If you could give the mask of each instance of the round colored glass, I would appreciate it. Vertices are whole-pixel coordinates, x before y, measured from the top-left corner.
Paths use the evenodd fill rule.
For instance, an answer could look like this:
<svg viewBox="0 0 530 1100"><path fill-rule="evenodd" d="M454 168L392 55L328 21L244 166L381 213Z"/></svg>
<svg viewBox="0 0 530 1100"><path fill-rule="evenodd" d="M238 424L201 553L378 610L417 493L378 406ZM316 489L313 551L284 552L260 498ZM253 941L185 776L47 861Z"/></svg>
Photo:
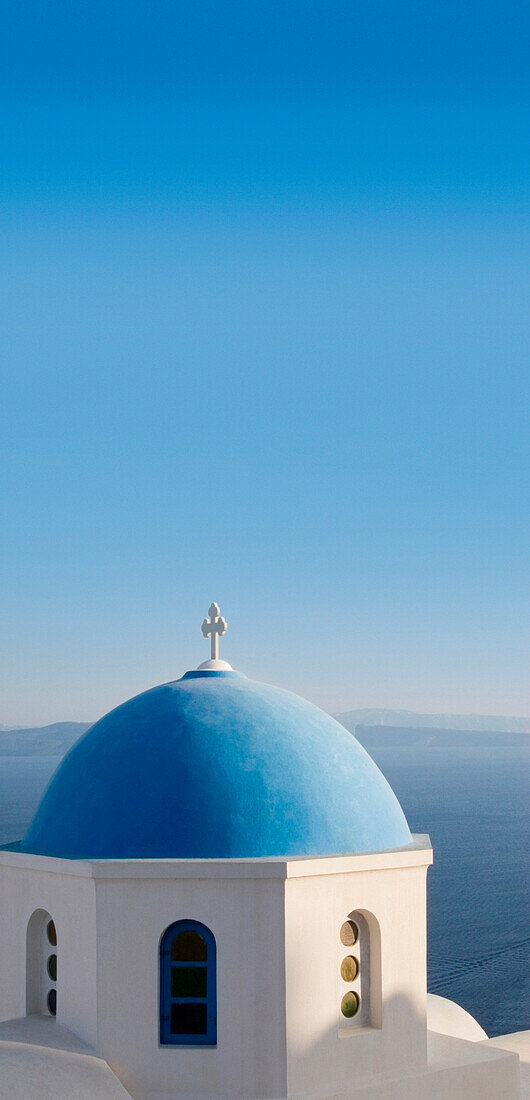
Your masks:
<svg viewBox="0 0 530 1100"><path fill-rule="evenodd" d="M342 960L340 971L342 979L346 982L350 983L354 981L358 975L359 969L358 961L354 956L350 955Z"/></svg>
<svg viewBox="0 0 530 1100"><path fill-rule="evenodd" d="M343 945L349 947L353 946L357 942L359 933L358 928L355 922L351 920L347 920L342 924L340 931L340 938Z"/></svg>
<svg viewBox="0 0 530 1100"><path fill-rule="evenodd" d="M341 1003L341 1013L347 1018L351 1018L355 1016L359 1008L359 997L354 991L350 991L343 996Z"/></svg>

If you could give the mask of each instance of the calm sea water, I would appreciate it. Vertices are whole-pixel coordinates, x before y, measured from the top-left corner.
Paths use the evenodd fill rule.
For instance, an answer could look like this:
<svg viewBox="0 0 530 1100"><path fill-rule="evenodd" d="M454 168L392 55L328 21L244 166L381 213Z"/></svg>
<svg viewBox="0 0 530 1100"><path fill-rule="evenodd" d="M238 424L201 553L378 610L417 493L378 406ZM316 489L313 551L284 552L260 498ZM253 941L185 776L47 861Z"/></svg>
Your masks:
<svg viewBox="0 0 530 1100"><path fill-rule="evenodd" d="M371 753L397 794L413 832L429 832L435 861L428 874L428 978L430 991L455 1000L475 1016L490 1036L530 1028L530 1007L528 869L530 751L516 748L446 749L376 749Z"/></svg>
<svg viewBox="0 0 530 1100"><path fill-rule="evenodd" d="M530 1028L530 977L528 967L528 821L530 752L520 749L435 749L376 749L371 753L395 790L414 832L429 832L434 849L435 861L428 878L429 989L459 1002L477 1018L490 1036ZM37 805L44 787L59 762L59 757L0 757L0 844L20 839Z"/></svg>

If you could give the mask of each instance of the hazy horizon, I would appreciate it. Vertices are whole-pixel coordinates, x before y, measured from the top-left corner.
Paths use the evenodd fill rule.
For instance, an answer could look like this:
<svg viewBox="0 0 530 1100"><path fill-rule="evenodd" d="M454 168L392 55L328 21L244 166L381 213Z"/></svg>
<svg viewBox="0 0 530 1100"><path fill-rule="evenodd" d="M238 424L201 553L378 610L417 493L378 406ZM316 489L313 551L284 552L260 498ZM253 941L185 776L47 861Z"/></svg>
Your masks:
<svg viewBox="0 0 530 1100"><path fill-rule="evenodd" d="M412 722L414 719L433 720L428 723L435 727L435 718L441 721L440 728L453 728L453 725L447 725L448 720L454 720L454 729L481 729L500 732L507 731L516 732L517 726L524 726L524 732L530 732L530 715L486 715L469 712L467 714L407 711L400 708L365 707L367 708L347 708L343 710L329 712L337 718L345 718L357 715L361 726L363 717L370 717L374 719L371 724L378 724L375 720L376 716L392 716L411 720L411 726L421 724ZM14 730L37 729L58 725L84 725L89 726L95 723L101 715L96 718L88 719L55 719L49 722L21 723L11 725L0 721L0 732L9 732ZM470 720L470 726L462 725L461 720ZM396 722L397 726L404 722ZM512 731L510 723L514 726Z"/></svg>

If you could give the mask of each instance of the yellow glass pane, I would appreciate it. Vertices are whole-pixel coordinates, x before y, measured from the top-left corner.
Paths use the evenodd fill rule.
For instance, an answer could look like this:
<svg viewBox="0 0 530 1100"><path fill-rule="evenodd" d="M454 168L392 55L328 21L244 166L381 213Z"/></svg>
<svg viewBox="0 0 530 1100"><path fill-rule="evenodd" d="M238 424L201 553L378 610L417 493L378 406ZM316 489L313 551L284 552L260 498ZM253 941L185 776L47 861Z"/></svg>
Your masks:
<svg viewBox="0 0 530 1100"><path fill-rule="evenodd" d="M193 930L178 932L171 943L171 961L178 961L193 962L207 961L207 946L205 941L199 933Z"/></svg>
<svg viewBox="0 0 530 1100"><path fill-rule="evenodd" d="M350 955L345 957L342 961L340 970L341 976L345 982L351 983L355 980L358 974L359 968L358 960L354 956Z"/></svg>

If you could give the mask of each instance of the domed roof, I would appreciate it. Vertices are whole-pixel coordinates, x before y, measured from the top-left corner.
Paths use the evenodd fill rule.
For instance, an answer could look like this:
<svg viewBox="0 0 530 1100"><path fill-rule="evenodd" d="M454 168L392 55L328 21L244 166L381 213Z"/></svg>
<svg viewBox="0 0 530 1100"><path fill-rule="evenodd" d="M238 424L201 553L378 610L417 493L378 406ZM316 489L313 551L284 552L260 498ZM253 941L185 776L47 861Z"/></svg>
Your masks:
<svg viewBox="0 0 530 1100"><path fill-rule="evenodd" d="M407 845L412 839L400 804L379 769L355 738L327 714L292 693L247 679L242 673L206 669L185 674L181 679L152 689L124 703L97 722L70 750L52 779L22 843L23 851L70 858L208 858L308 856L388 849Z"/></svg>

